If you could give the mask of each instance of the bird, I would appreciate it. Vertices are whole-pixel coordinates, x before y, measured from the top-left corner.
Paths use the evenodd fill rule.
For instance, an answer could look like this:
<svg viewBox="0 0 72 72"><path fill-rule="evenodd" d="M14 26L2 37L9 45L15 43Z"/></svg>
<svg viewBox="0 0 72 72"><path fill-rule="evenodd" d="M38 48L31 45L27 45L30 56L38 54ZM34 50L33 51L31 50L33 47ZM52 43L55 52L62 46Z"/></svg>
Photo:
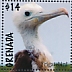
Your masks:
<svg viewBox="0 0 72 72"><path fill-rule="evenodd" d="M32 60L29 56L29 52L26 50L22 50L24 51L20 51L15 54L15 63L14 67L8 72L33 72L32 69L32 63L31 65Z"/></svg>
<svg viewBox="0 0 72 72"><path fill-rule="evenodd" d="M26 69L30 69L33 71L29 71L29 72L54 72L53 69L54 69L53 62L53 58L51 54L47 49L47 47L43 44L39 35L38 30L41 24L45 24L43 23L53 18L63 15L65 15L69 17L67 10L64 8L60 8L56 10L54 10L50 12L49 13L44 10L41 6L33 2L34 3L30 3L24 4L24 5L20 7L19 11L15 10L13 14L13 20L15 27L16 25L17 30L20 34L23 40L25 47L25 49L19 52L15 55L15 65L13 69L15 69L15 70L19 68L19 69L23 68L24 70ZM11 70L11 72L17 72L19 71L15 71ZM28 71L22 71L23 72L28 72ZM51 71L49 70L52 69ZM47 70L44 70L45 69Z"/></svg>

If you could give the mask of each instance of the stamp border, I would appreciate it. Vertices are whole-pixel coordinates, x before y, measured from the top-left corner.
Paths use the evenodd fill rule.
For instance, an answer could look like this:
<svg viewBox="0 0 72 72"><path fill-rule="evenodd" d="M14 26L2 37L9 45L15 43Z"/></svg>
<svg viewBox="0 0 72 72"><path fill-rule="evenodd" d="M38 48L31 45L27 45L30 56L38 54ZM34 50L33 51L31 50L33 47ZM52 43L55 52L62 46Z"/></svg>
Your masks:
<svg viewBox="0 0 72 72"><path fill-rule="evenodd" d="M71 23L71 47L70 52L71 50L70 55L70 66L72 71L72 0L71 2L71 19L70 17Z"/></svg>
<svg viewBox="0 0 72 72"><path fill-rule="evenodd" d="M4 2L44 2L53 3L51 2L58 3L70 3L70 8L71 12L70 10L71 14L70 12L71 16L70 20L71 22L71 26L70 30L71 28L71 33L69 34L71 34L70 38L71 36L70 45L71 43L70 47L71 45L70 50L70 70L67 71L72 71L72 1L70 0L65 0L67 1L63 0L1 0L1 5L2 3L1 7L2 5L2 9L1 13L2 11L1 18L1 70L10 70L12 69L7 69L3 68L3 57L4 59L3 55L4 57L3 53L4 47L3 49L4 45ZM53 69L54 70L52 71L57 71L57 69ZM40 71L40 69L35 69L38 70ZM50 70L51 72L52 70L52 69ZM66 70L67 69L63 70L66 71ZM46 71L45 68L44 70ZM49 71L49 69L47 70ZM33 70L34 70L34 69L33 68Z"/></svg>
<svg viewBox="0 0 72 72"><path fill-rule="evenodd" d="M2 66L0 67L3 67L3 52L4 48L3 50L4 45L3 41L4 43L4 1L2 0L2 9L1 13L2 11L1 18L1 62Z"/></svg>
<svg viewBox="0 0 72 72"><path fill-rule="evenodd" d="M72 2L71 0L4 0L7 2L62 2L65 3L63 2L69 3L67 2Z"/></svg>

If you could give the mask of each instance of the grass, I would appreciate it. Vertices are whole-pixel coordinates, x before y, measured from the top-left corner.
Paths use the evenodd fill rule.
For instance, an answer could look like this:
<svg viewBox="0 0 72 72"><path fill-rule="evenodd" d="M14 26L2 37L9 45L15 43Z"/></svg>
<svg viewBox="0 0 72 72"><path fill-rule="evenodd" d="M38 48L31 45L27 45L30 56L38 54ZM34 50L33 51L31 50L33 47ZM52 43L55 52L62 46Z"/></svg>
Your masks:
<svg viewBox="0 0 72 72"><path fill-rule="evenodd" d="M14 67L7 67L5 66L1 67L0 65L0 72L9 72L11 68L12 69Z"/></svg>
<svg viewBox="0 0 72 72"><path fill-rule="evenodd" d="M67 66L63 65L62 66L59 64L58 63L55 67L55 72L72 72L70 69L70 64L65 65Z"/></svg>
<svg viewBox="0 0 72 72"><path fill-rule="evenodd" d="M55 72L72 72L70 69L70 64L67 64L66 66L62 64L63 65L59 64L55 64ZM11 68L12 69L14 67L7 67L5 66L1 67L0 65L0 72L9 72Z"/></svg>

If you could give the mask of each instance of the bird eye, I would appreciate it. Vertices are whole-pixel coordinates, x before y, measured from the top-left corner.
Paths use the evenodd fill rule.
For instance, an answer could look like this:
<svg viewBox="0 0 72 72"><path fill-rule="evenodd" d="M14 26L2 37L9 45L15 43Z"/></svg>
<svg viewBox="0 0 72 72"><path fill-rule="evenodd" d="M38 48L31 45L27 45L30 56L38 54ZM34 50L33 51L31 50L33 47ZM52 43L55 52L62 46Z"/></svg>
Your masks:
<svg viewBox="0 0 72 72"><path fill-rule="evenodd" d="M30 16L30 12L26 11L25 14L25 16Z"/></svg>
<svg viewBox="0 0 72 72"><path fill-rule="evenodd" d="M40 13L42 13L41 11Z"/></svg>
<svg viewBox="0 0 72 72"><path fill-rule="evenodd" d="M38 13L44 13L42 11Z"/></svg>

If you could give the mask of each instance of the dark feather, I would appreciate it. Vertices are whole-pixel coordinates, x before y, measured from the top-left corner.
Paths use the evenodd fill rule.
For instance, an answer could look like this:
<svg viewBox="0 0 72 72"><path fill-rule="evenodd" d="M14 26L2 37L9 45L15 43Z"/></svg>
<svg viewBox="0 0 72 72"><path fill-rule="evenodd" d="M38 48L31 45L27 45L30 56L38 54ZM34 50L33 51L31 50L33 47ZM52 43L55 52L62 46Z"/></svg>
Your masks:
<svg viewBox="0 0 72 72"><path fill-rule="evenodd" d="M32 64L32 59L30 58L30 54L27 50L23 50L23 51L16 53L15 58L15 64L13 68L10 72L33 72L32 70L32 66L31 62Z"/></svg>

